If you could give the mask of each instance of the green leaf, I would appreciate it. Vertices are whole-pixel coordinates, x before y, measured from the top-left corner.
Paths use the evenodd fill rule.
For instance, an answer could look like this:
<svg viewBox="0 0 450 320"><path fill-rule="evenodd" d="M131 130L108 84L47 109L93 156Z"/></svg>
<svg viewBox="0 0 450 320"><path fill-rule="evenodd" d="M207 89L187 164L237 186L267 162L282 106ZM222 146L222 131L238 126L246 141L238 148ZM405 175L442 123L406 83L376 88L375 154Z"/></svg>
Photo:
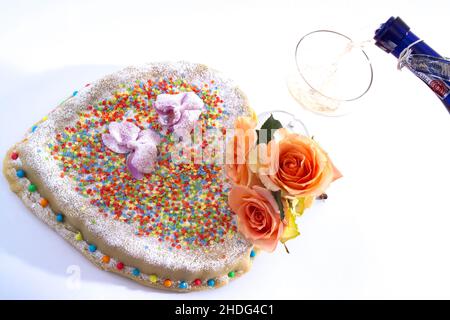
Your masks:
<svg viewBox="0 0 450 320"><path fill-rule="evenodd" d="M282 128L282 125L280 121L276 120L273 116L273 114L271 114L269 118L265 121L259 130L255 130L257 131L257 144L259 144L261 139L261 133L260 130L264 130L268 131L267 132L267 139L266 143L269 143L272 139L272 130L274 130Z"/></svg>
<svg viewBox="0 0 450 320"><path fill-rule="evenodd" d="M284 210L283 201L281 195L281 190L277 190L279 191L272 191L272 195L273 195L276 201L279 208L280 214L280 219L283 220L284 220L285 215Z"/></svg>
<svg viewBox="0 0 450 320"><path fill-rule="evenodd" d="M273 114L271 114L269 118L265 121L261 127L261 129L277 129L282 128L282 125L280 121L276 120L273 116Z"/></svg>

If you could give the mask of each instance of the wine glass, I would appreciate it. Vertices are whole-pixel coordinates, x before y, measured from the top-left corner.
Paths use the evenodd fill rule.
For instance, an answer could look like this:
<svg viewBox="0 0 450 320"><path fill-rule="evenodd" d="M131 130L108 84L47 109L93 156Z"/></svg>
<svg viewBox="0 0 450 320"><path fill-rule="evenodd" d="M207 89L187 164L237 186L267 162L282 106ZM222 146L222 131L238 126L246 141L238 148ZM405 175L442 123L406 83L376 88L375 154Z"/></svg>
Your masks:
<svg viewBox="0 0 450 320"><path fill-rule="evenodd" d="M355 43L347 36L331 30L317 30L304 35L297 43L295 51L295 63L288 77L287 82L290 93L301 106L310 111L327 116L336 116L347 114L360 104L360 100L370 89L373 79L373 71L371 63L361 44Z"/></svg>

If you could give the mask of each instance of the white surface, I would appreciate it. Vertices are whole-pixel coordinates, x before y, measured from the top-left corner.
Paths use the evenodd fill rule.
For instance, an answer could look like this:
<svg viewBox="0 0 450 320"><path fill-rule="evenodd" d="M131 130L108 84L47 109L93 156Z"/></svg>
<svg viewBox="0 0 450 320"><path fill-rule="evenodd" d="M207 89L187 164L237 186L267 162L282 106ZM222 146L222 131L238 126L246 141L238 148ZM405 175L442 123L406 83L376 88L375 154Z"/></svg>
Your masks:
<svg viewBox="0 0 450 320"><path fill-rule="evenodd" d="M315 29L330 28L364 40L391 15L399 15L421 36L440 53L450 55L447 25L450 1L377 1L370 4L359 1L179 1L175 2L125 1L12 1L0 0L0 128L1 132L0 155L23 136L24 132L65 97L83 84L126 65L150 61L183 59L207 64L223 71L239 83L257 111L280 109L296 113L329 153L345 176L330 189L330 199L308 211L300 221L302 236L289 243L290 256L280 246L274 254L262 254L257 257L252 271L240 279L221 289L189 294L172 294L145 288L133 282L97 269L26 209L1 177L0 270L0 298L137 298L141 299L286 298L450 298L450 203L450 116L432 92L407 71L397 72L395 59L372 46L368 50L375 72L374 84L368 95L361 101L361 110L341 118L327 118L314 115L300 109L289 95L285 85L286 66L292 60L295 43L300 36ZM81 271L80 288L73 288L67 269L77 264Z"/></svg>

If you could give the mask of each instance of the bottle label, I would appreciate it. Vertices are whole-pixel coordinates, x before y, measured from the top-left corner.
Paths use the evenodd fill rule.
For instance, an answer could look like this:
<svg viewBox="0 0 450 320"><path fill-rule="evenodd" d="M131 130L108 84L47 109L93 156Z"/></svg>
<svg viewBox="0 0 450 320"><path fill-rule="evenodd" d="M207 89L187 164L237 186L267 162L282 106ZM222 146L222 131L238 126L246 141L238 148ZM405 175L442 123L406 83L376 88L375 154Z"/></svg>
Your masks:
<svg viewBox="0 0 450 320"><path fill-rule="evenodd" d="M405 66L413 72L418 77L422 80L443 100L450 94L450 60L443 58L420 54L413 54L409 51L401 60L399 67Z"/></svg>

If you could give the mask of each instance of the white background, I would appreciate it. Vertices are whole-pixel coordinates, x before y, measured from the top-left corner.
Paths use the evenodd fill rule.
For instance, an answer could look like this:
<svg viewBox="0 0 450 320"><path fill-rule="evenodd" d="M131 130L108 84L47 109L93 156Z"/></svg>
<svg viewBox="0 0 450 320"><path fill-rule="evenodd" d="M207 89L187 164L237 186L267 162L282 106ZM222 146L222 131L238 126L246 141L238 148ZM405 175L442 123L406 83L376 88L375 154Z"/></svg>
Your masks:
<svg viewBox="0 0 450 320"><path fill-rule="evenodd" d="M438 52L450 55L448 24L450 1L302 1L95 1L10 1L0 0L0 154L19 140L27 130L73 91L86 83L127 65L162 60L185 60L204 63L223 71L238 82L258 112L280 108L298 115L332 157L344 176L329 191L329 201L318 204L300 219L301 236L289 243L291 254L286 254L281 246L274 254L262 254L257 257L251 272L224 288L189 294L175 294L153 290L96 268L56 234L32 215L10 191L4 178L0 178L0 298L137 298L141 299L248 298L450 298L450 116L432 92L406 70L396 71L396 60L372 45L367 49L374 67L375 77L372 89L359 103L358 110L344 117L330 118L313 115L300 108L290 96L285 85L286 68L292 60L294 47L300 36L315 29L330 28L361 40L370 38L375 29L392 15L399 15ZM81 271L81 285L79 289L69 287L67 267L78 264Z"/></svg>

